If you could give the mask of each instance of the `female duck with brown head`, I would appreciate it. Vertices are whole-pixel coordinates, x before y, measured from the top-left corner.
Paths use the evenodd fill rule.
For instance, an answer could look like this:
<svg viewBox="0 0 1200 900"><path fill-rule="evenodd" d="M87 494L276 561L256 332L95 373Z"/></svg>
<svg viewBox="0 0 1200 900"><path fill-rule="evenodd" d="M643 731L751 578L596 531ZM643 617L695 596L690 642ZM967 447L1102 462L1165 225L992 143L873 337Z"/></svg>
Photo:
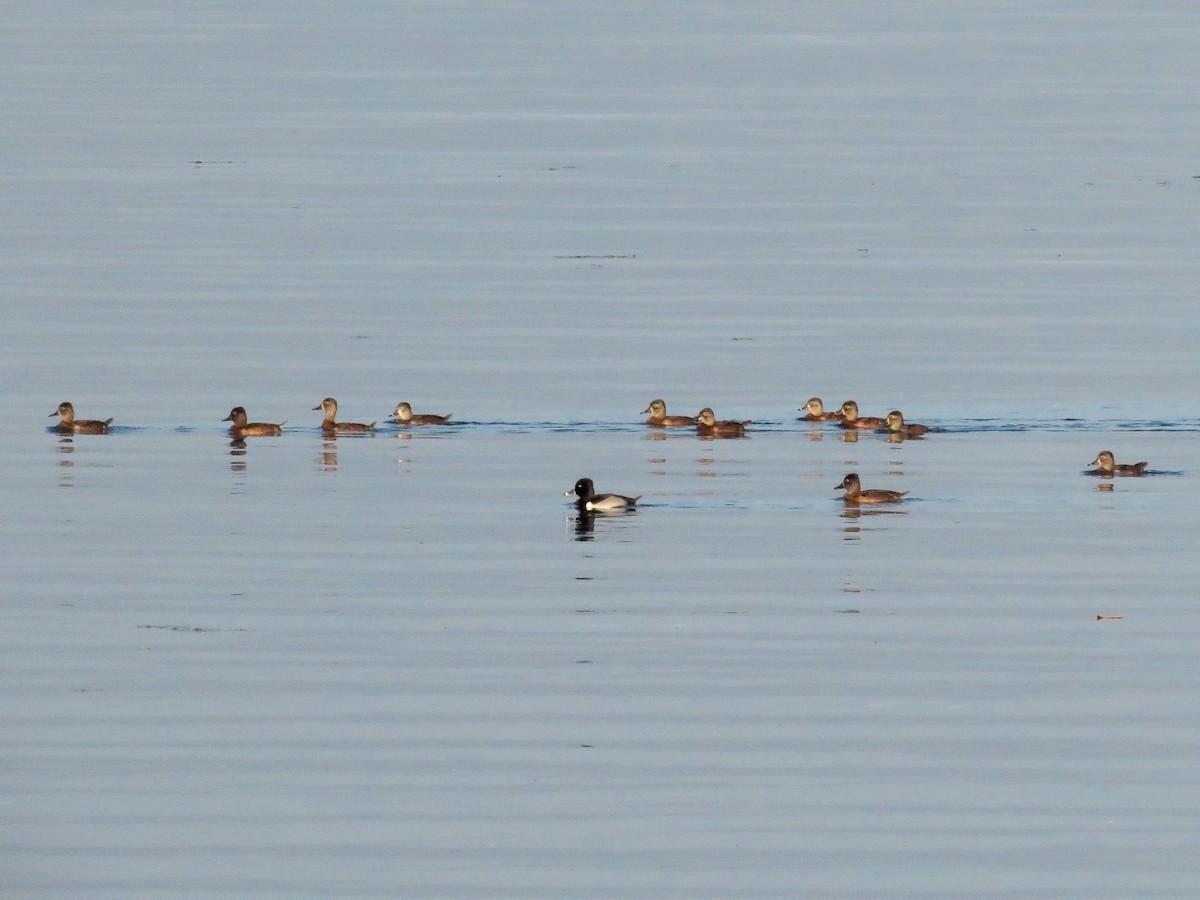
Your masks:
<svg viewBox="0 0 1200 900"><path fill-rule="evenodd" d="M891 434L907 437L919 437L928 433L931 429L926 425L914 423L906 423L902 413L898 410L893 410L886 416L886 428Z"/></svg>
<svg viewBox="0 0 1200 900"><path fill-rule="evenodd" d="M807 421L839 421L844 417L840 411L827 411L824 409L823 402L820 397L811 397L799 411L806 413L800 419Z"/></svg>
<svg viewBox="0 0 1200 900"><path fill-rule="evenodd" d="M113 420L111 417L106 420L84 420L76 419L73 404L63 401L48 417L59 416L60 420L55 427L60 433L91 434L106 434Z"/></svg>
<svg viewBox="0 0 1200 900"><path fill-rule="evenodd" d="M902 492L883 489L863 489L858 474L850 472L836 488L845 492L842 499L847 503L854 504L872 504L898 502L910 492L906 491Z"/></svg>
<svg viewBox="0 0 1200 900"><path fill-rule="evenodd" d="M645 424L656 427L693 427L698 423L695 417L679 415L668 415L665 401L661 399L654 399L641 414L650 414Z"/></svg>
<svg viewBox="0 0 1200 900"><path fill-rule="evenodd" d="M278 424L270 423L248 422L247 412L243 407L239 406L233 408L224 420L232 423L229 429L230 435L235 438L242 438L250 436L275 436L281 434L283 426L287 421Z"/></svg>
<svg viewBox="0 0 1200 900"><path fill-rule="evenodd" d="M435 414L415 414L409 402L399 402L393 414L393 421L399 425L433 425L444 424L450 419L452 414L441 415Z"/></svg>
<svg viewBox="0 0 1200 900"><path fill-rule="evenodd" d="M856 401L849 400L844 402L839 410L842 420L840 424L842 428L878 429L886 427L888 423L881 417L860 417Z"/></svg>
<svg viewBox="0 0 1200 900"><path fill-rule="evenodd" d="M752 424L751 420L740 421L728 420L717 420L714 411L707 407L698 412L696 426L698 435L702 437L737 437L745 435L747 426Z"/></svg>
<svg viewBox="0 0 1200 900"><path fill-rule="evenodd" d="M1141 476L1145 474L1149 462L1143 461L1132 464L1116 464L1114 454L1110 451L1104 450L1090 464L1097 467L1089 473L1108 477L1115 475L1130 476Z"/></svg>
<svg viewBox="0 0 1200 900"><path fill-rule="evenodd" d="M324 417L322 428L327 434L344 433L360 433L373 431L377 423L373 422L369 424L342 422L337 422L336 417L338 410L338 404L335 398L327 397L317 406L312 409L323 411Z"/></svg>

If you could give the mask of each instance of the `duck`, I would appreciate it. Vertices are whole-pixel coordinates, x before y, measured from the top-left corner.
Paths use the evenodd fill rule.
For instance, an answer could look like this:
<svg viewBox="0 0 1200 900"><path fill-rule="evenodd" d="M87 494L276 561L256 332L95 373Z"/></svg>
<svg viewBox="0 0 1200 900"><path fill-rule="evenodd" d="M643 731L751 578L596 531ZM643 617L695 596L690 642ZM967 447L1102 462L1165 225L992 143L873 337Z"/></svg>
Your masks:
<svg viewBox="0 0 1200 900"><path fill-rule="evenodd" d="M918 437L926 434L931 430L927 425L912 423L906 423L900 410L894 410L888 413L885 422L886 428L891 434L912 437Z"/></svg>
<svg viewBox="0 0 1200 900"><path fill-rule="evenodd" d="M611 493L596 493L593 482L591 478L579 478L571 491L564 492L566 496L576 495L576 504L580 510L589 512L598 510L602 512L624 510L634 507L642 495L632 497Z"/></svg>
<svg viewBox="0 0 1200 900"><path fill-rule="evenodd" d="M883 418L875 417L860 417L856 401L846 400L838 411L841 417L840 425L844 428L879 429L887 426L887 422Z"/></svg>
<svg viewBox="0 0 1200 900"><path fill-rule="evenodd" d="M658 427L694 427L697 423L696 417L680 415L667 415L667 409L664 399L654 399L642 413L651 415L646 421L647 425Z"/></svg>
<svg viewBox="0 0 1200 900"><path fill-rule="evenodd" d="M898 502L910 492L906 491L902 492L883 489L862 489L859 475L855 473L849 473L835 489L844 490L843 500L847 503L867 503L871 504L880 503Z"/></svg>
<svg viewBox="0 0 1200 900"><path fill-rule="evenodd" d="M75 411L72 403L63 401L48 417L59 416L61 421L54 427L60 432L65 433L88 434L108 434L110 424L114 421L111 417L105 420L75 420Z"/></svg>
<svg viewBox="0 0 1200 900"><path fill-rule="evenodd" d="M312 409L316 411L323 411L324 417L322 424L323 430L328 433L349 432L369 432L374 430L376 422L368 424L340 422L335 421L338 410L338 404L335 398L327 397L317 406Z"/></svg>
<svg viewBox="0 0 1200 900"><path fill-rule="evenodd" d="M839 421L843 419L842 411L827 411L824 409L823 402L820 397L811 397L806 404L798 410L806 413L800 419L808 421Z"/></svg>
<svg viewBox="0 0 1200 900"><path fill-rule="evenodd" d="M706 406L697 415L697 433L701 436L713 436L724 437L745 435L747 426L753 424L751 420L742 421L726 420L716 420L714 411Z"/></svg>
<svg viewBox="0 0 1200 900"><path fill-rule="evenodd" d="M281 434L286 421L278 424L268 423L248 422L246 410L241 405L232 409L227 417L221 421L231 422L229 430L232 437L239 438L250 436L275 436Z"/></svg>
<svg viewBox="0 0 1200 900"><path fill-rule="evenodd" d="M451 418L452 414L441 415L433 414L414 414L411 405L407 402L399 402L393 414L393 421L400 425L431 425L444 424Z"/></svg>
<svg viewBox="0 0 1200 900"><path fill-rule="evenodd" d="M1145 474L1149 462L1143 461L1132 464L1115 464L1115 457L1111 451L1106 450L1099 453L1097 457L1090 464L1098 467L1089 474L1095 474L1105 476L1119 475L1134 476L1140 476Z"/></svg>

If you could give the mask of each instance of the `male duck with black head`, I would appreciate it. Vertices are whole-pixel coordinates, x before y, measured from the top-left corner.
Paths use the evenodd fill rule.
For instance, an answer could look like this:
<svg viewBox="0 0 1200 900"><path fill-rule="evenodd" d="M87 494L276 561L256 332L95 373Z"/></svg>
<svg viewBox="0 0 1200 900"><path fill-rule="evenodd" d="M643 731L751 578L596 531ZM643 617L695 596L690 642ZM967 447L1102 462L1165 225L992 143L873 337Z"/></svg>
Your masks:
<svg viewBox="0 0 1200 900"><path fill-rule="evenodd" d="M113 418L105 420L86 420L76 419L73 404L63 401L48 417L59 416L60 420L54 428L60 433L69 434L107 434Z"/></svg>
<svg viewBox="0 0 1200 900"><path fill-rule="evenodd" d="M887 427L887 422L881 417L860 417L857 403L853 399L844 402L838 412L842 417L839 424L844 428L857 429L879 429Z"/></svg>
<svg viewBox="0 0 1200 900"><path fill-rule="evenodd" d="M664 399L654 399L641 414L649 414L649 418L644 423L654 427L694 427L697 423L696 417L680 415L668 415Z"/></svg>
<svg viewBox="0 0 1200 900"><path fill-rule="evenodd" d="M231 437L238 439L251 436L274 436L282 434L282 429L286 421L277 424L271 423L249 422L246 410L241 405L232 409L227 417L223 421L231 422L229 430Z"/></svg>
<svg viewBox="0 0 1200 900"><path fill-rule="evenodd" d="M574 495L576 499L575 504L581 511L590 512L618 512L632 509L640 499L642 495L632 497L611 493L596 493L593 482L591 478L579 478L571 490L564 492L566 496Z"/></svg>
<svg viewBox="0 0 1200 900"><path fill-rule="evenodd" d="M877 504L898 502L907 495L908 491L901 492L883 489L862 489L859 474L849 473L835 489L844 491L842 500L848 504Z"/></svg>
<svg viewBox="0 0 1200 900"><path fill-rule="evenodd" d="M717 420L714 412L711 408L705 407L698 413L696 427L699 437L739 437L745 435L747 426L753 424L751 420L740 421L728 420Z"/></svg>
<svg viewBox="0 0 1200 900"><path fill-rule="evenodd" d="M799 411L806 413L800 419L806 421L818 422L831 421L839 421L843 419L841 411L825 411L822 399L818 397L811 397Z"/></svg>
<svg viewBox="0 0 1200 900"><path fill-rule="evenodd" d="M1089 471L1087 474L1111 477L1115 475L1126 476L1141 476L1145 474L1149 462L1143 461L1132 464L1116 464L1114 454L1110 451L1104 450L1090 464L1098 468Z"/></svg>
<svg viewBox="0 0 1200 900"><path fill-rule="evenodd" d="M417 414L413 412L411 405L407 402L400 402L395 409L392 420L398 425L437 425L444 424L451 418L452 414L441 415L437 414Z"/></svg>
<svg viewBox="0 0 1200 900"><path fill-rule="evenodd" d="M328 434L373 432L376 422L368 424L344 422L335 421L339 406L335 398L327 397L317 406L312 409L316 411L323 411L324 417L321 428Z"/></svg>

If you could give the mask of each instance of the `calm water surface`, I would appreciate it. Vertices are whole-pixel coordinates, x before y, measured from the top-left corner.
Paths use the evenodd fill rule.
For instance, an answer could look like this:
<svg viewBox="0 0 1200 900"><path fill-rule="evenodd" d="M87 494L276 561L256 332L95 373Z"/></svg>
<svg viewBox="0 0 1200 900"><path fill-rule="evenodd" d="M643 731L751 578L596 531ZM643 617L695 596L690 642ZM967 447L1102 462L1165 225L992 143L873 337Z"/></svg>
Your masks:
<svg viewBox="0 0 1200 900"><path fill-rule="evenodd" d="M499 3L365 4L332 17L318 4L163 8L18 5L0 39L7 142L0 355L11 426L3 448L0 744L5 896L808 897L1195 897L1200 826L1198 620L1197 321L1196 14L1171 6L997 4L949 13L941 4L695 4L688 9ZM938 433L901 443L794 420L811 394L879 416L897 406ZM452 426L325 439L310 408L332 393L349 421L383 420L399 400L455 417ZM646 429L637 413L658 395L675 411L754 419L749 438L712 441ZM644 495L635 513L582 520L562 493L584 474L602 489ZM895 508L847 510L833 488L848 471L911 496ZM111 435L63 438L45 415L66 398L86 417L116 417ZM232 446L219 419L240 403L254 420L289 421L283 435ZM1152 464L1152 477L1104 481L1082 474L1100 449Z"/></svg>

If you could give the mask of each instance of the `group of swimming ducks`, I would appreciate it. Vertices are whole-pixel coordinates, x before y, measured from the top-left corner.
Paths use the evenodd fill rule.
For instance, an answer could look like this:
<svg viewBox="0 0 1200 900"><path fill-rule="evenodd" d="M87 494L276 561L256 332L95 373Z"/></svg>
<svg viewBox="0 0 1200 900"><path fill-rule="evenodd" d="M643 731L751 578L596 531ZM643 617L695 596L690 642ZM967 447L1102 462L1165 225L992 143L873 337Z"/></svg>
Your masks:
<svg viewBox="0 0 1200 900"><path fill-rule="evenodd" d="M860 417L857 402L848 399L837 411L826 411L820 398L812 397L799 410L803 421L830 423L846 429L872 430L905 437L921 437L931 431L927 425L906 422L900 410L893 410L885 417ZM712 408L704 407L695 416L668 415L665 400L655 398L642 413L649 414L645 424L660 428L693 428L700 437L739 437L745 435L751 420L718 420ZM614 493L597 493L591 478L580 478L566 496L575 495L578 508L586 512L619 512L633 508L642 495L632 497ZM876 504L900 502L910 492L862 487L858 473L848 473L835 489L843 491L843 500L848 504ZM60 416L55 430L65 434L107 434L113 419L99 420L76 419L72 403L62 402L50 416ZM238 440L248 437L280 435L286 422L276 423L249 422L245 408L237 405L223 421L230 422L229 435ZM328 396L312 409L323 413L322 429L326 434L371 432L379 424L337 421L338 402ZM1112 452L1104 450L1089 464L1096 467L1087 473L1104 477L1145 475L1148 463L1144 461L1130 464L1117 464ZM409 402L399 402L389 421L399 425L440 425L448 422L452 414L415 414Z"/></svg>
<svg viewBox="0 0 1200 900"><path fill-rule="evenodd" d="M901 437L921 437L931 431L927 425L906 422L901 411L893 410L885 417L865 417L860 415L856 401L848 400L836 411L826 411L820 398L812 397L798 410L803 413L800 420L835 424L842 428L879 431ZM717 420L711 408L704 408L695 416L668 415L664 400L655 398L643 412L650 415L645 424L655 427L694 427L699 436L731 437L744 435L751 421ZM641 495L633 497L614 493L597 493L591 478L580 478L566 495L575 495L577 508L585 512L619 512L634 508ZM844 491L842 499L848 505L894 503L903 500L909 492L875 488L864 489L858 473L848 473L834 489ZM1148 463L1116 464L1113 452L1104 450L1089 464L1097 467L1088 473L1102 477L1123 476L1139 476L1145 474Z"/></svg>
<svg viewBox="0 0 1200 900"><path fill-rule="evenodd" d="M835 422L844 428L878 430L909 437L919 437L929 432L929 427L921 424L906 423L900 410L893 410L886 418L860 417L856 401L846 401L836 412L826 412L820 398L813 397L799 410L805 413L801 420ZM694 416L668 415L665 402L661 399L654 399L642 413L650 415L645 424L657 427L694 427L700 436L743 436L752 421L717 420L712 409L707 406Z"/></svg>
<svg viewBox="0 0 1200 900"><path fill-rule="evenodd" d="M75 411L71 402L62 402L50 416L59 416L60 420L56 428L61 434L107 434L114 419L84 420L75 418ZM282 434L283 427L288 422L274 423L249 422L245 407L238 406L233 408L224 420L231 423L229 430L231 436L237 439L254 436L274 436ZM373 431L378 423L337 422L338 403L333 397L327 397L312 411L322 411L324 416L321 426L326 433L363 433ZM415 414L409 402L400 402L389 420L399 425L438 425L447 423L452 415Z"/></svg>

